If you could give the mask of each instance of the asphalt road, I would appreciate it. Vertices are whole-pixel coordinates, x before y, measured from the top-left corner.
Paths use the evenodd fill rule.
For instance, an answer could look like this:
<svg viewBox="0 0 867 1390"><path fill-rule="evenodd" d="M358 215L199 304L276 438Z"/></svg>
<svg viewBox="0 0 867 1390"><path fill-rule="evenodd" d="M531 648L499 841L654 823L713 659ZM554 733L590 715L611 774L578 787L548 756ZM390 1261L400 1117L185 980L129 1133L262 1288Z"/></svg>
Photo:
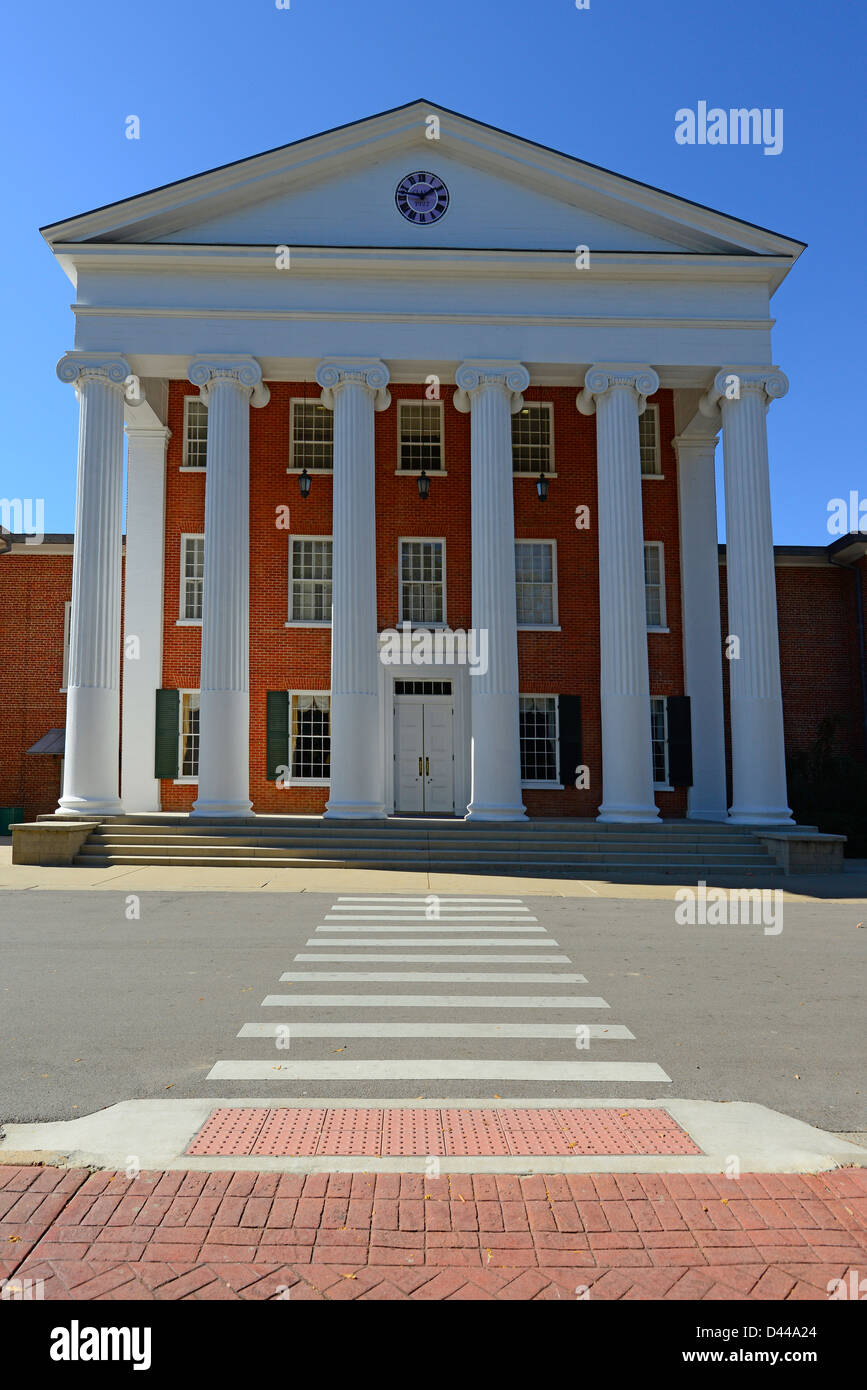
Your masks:
<svg viewBox="0 0 867 1390"><path fill-rule="evenodd" d="M410 923L383 945L353 944L355 937L320 930L337 896L156 892L140 894L140 918L129 920L123 893L0 892L0 1120L10 1122L72 1118L130 1098L209 1096L423 1098L548 1097L564 1102L598 1096L756 1101L834 1131L867 1130L863 988L867 924L860 904L786 904L782 933L767 936L760 926L679 926L672 902L525 897L522 902L543 932L493 936L494 945L475 945L490 929L475 924L445 944L398 944L441 931L439 924ZM630 1080L366 1078L363 1059L440 1059L457 1062L652 1063L662 1068L672 1082ZM555 975L554 982L467 981L300 980L298 972L346 975L414 972ZM294 993L369 999L358 1006L262 1006L266 995ZM487 998L485 1006L393 1007L389 998L420 993ZM207 1080L214 1063L264 1060L270 1071L262 1080ZM289 1048L278 1051L274 1037L237 1037L244 1024L317 1028L319 1036L292 1034ZM588 1049L575 1049L574 1026L624 1025L635 1039L592 1037ZM312 1063L355 1063L351 1083L293 1074ZM500 1036L502 1022L540 1029L563 1024L560 1036ZM412 1025L422 1036L358 1036L383 1023ZM435 1036L438 1025L486 1026L488 1036ZM608 1009L569 1006L573 996L605 999ZM507 1001L526 997L552 1000L545 1005L516 1008ZM371 960L371 956L411 955L410 962ZM555 979L579 972L587 983ZM350 955L350 961L324 960L325 955ZM562 958L533 965L532 956ZM472 962L443 958L470 954Z"/></svg>

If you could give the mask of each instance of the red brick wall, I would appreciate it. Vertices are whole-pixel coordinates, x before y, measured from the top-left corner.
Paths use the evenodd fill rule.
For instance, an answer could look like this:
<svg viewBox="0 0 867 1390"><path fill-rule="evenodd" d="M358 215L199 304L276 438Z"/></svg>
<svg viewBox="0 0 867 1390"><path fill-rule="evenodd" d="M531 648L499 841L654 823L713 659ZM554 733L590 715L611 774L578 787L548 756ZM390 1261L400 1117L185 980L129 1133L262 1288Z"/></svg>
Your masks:
<svg viewBox="0 0 867 1390"><path fill-rule="evenodd" d="M517 478L514 485L516 536L557 540L560 633L521 633L518 640L521 689L529 693L578 694L582 696L583 760L590 768L590 790L526 790L525 801L531 815L594 815L601 799L598 578L595 420L581 415L575 407L575 388L532 388L525 393L527 399L553 401L557 477L551 479L548 502L539 503L533 478ZM286 474L289 456L289 403L292 396L320 396L314 383L272 383L270 404L251 412L251 797L258 812L320 812L328 796L327 788L278 788L265 780L265 697L268 689L329 689L330 679L330 631L285 627L288 605L288 532L277 527L278 508L289 506L291 531L297 535L331 535L331 476L313 475L309 498L301 500L295 475ZM390 408L375 416L379 628L395 627L398 620L398 538L421 536L446 538L447 619L452 628L471 627L470 418L453 408L453 387L443 385L445 477L432 477L428 501L419 500L415 477L397 476L397 401L424 398L424 386L395 385ZM177 626L181 532L204 530L204 474L179 472L183 442L183 400L192 388L175 381L171 384L166 515L164 685L197 688L201 629ZM672 393L659 392L664 480L643 483L646 537L664 542L669 633L649 636L652 694L680 694L683 688L676 462L668 441L674 434ZM197 794L195 786L163 783L162 794L165 809L188 809ZM684 814L685 792L660 793L657 801L664 816ZM590 530L575 529L575 509L583 503L591 508Z"/></svg>
<svg viewBox="0 0 867 1390"><path fill-rule="evenodd" d="M60 792L60 757L48 755L27 755L26 750L51 729L65 726L66 696L61 692L63 660L64 605L71 597L72 554L42 554L36 545L26 553L12 552L0 556L0 806L23 806L26 820L55 810Z"/></svg>

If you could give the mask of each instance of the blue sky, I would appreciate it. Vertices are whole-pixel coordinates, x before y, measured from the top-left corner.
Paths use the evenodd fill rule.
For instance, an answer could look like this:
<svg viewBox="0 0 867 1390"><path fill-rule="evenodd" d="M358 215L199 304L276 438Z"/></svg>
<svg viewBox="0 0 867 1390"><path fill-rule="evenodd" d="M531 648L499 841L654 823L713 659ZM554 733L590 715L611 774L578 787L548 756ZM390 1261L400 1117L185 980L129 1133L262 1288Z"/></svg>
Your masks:
<svg viewBox="0 0 867 1390"><path fill-rule="evenodd" d="M776 361L791 379L790 393L769 414L774 531L777 543L824 544L829 499L867 488L864 448L864 128L862 63L867 27L861 4L821 5L805 0L731 0L724 6L644 0L594 0L582 11L570 0L435 0L291 0L287 10L270 0L155 0L136 6L92 0L73 8L19 4L7 12L2 111L7 199L2 231L6 278L0 497L44 497L46 531L69 531L73 527L77 417L75 393L55 379L55 362L73 343L72 288L38 234L38 226L422 96L495 125L809 243L809 248L774 299ZM759 147L681 146L674 141L675 110L707 105L784 108L784 147L779 156L765 156ZM141 140L126 140L123 122L132 113L141 119Z"/></svg>

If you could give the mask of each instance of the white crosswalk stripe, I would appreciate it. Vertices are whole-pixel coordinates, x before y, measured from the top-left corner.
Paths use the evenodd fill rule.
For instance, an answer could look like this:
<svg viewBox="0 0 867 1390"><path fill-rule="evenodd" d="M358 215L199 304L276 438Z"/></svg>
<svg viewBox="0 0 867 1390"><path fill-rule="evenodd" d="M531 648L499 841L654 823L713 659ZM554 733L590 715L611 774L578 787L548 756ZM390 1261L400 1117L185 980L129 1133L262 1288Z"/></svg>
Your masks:
<svg viewBox="0 0 867 1390"><path fill-rule="evenodd" d="M588 978L573 971L570 955L551 953L558 944L520 898L444 897L433 895L348 895L337 898L280 979L290 991L266 995L261 1005L272 1017L244 1024L236 1036L251 1046L257 1040L272 1040L273 1056L218 1060L207 1077L210 1082L262 1083L264 1095L275 1082L333 1085L332 1094L403 1098L409 1083L437 1082L439 1097L471 1095L467 1082L483 1098L496 1083L515 1082L514 1096L524 1087L548 1088L551 1100L575 1096L563 1087L671 1083L657 1062L625 1059L612 1044L633 1044L636 1037L625 1025L592 1018L610 1010L604 997L567 992ZM388 1043L402 1038L423 1055L396 1058ZM446 1056L428 1056L436 1039L453 1043ZM584 1048L604 1042L606 1057L586 1058ZM371 1056L336 1056L361 1049ZM383 964L407 968L370 969ZM326 992L336 984L341 993Z"/></svg>

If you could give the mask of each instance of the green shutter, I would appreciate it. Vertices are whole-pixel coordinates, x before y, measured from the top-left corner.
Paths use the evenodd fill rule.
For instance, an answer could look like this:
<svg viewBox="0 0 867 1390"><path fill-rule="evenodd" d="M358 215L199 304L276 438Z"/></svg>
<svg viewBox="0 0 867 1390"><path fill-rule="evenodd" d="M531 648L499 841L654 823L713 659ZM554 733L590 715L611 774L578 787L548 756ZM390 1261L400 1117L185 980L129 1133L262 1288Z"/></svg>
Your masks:
<svg viewBox="0 0 867 1390"><path fill-rule="evenodd" d="M575 785L578 767L581 763L582 732L581 725L581 698L577 695L567 695L561 694L558 699L559 713L560 781L564 787Z"/></svg>
<svg viewBox="0 0 867 1390"><path fill-rule="evenodd" d="M155 744L155 777L162 779L175 779L178 775L179 709L179 692L175 689L157 689L156 694Z"/></svg>
<svg viewBox="0 0 867 1390"><path fill-rule="evenodd" d="M691 717L690 697L685 696L668 696L667 700L668 722L668 749L669 781L672 787L692 786L693 781Z"/></svg>
<svg viewBox="0 0 867 1390"><path fill-rule="evenodd" d="M286 691L267 691L266 696L266 780L276 781L278 776L278 768L288 766L289 758L289 698Z"/></svg>

